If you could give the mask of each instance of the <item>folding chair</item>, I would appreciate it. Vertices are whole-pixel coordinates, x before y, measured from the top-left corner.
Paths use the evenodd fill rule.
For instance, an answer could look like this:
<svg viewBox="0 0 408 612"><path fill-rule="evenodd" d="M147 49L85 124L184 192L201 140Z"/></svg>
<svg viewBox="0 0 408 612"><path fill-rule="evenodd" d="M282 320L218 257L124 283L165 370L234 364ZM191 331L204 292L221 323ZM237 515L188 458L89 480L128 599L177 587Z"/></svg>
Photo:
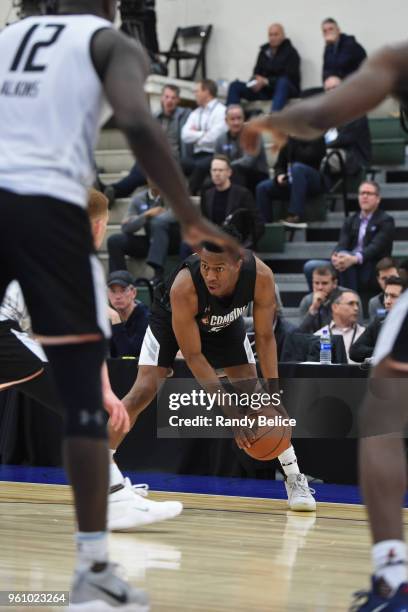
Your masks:
<svg viewBox="0 0 408 612"><path fill-rule="evenodd" d="M160 51L159 54L166 58L165 62L167 67L170 61L174 60L176 64L176 78L194 81L199 67L201 67L202 78L206 79L206 46L212 30L212 24L205 26L191 26L183 28L179 27L177 28L172 42L169 51L165 52ZM193 66L190 72L181 77L180 71L180 62L183 61L194 61ZM189 47L194 45L198 46L198 51L193 51L186 49L186 45Z"/></svg>

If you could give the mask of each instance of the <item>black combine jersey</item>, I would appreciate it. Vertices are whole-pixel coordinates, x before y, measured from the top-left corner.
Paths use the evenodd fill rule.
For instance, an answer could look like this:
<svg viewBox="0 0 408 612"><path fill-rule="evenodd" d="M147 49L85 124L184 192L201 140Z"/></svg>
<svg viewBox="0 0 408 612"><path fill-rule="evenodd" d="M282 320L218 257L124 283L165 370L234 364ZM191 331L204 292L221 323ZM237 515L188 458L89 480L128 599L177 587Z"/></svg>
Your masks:
<svg viewBox="0 0 408 612"><path fill-rule="evenodd" d="M232 325L241 318L249 304L254 298L256 278L256 260L251 251L245 251L243 261L237 283L233 294L224 299L211 295L206 286L200 270L200 259L197 253L187 258L176 270L156 297L153 308L153 313L159 315L164 311L171 312L170 299L170 290L178 273L185 268L189 269L196 290L198 301L198 312L195 318L200 330L205 333L217 333Z"/></svg>

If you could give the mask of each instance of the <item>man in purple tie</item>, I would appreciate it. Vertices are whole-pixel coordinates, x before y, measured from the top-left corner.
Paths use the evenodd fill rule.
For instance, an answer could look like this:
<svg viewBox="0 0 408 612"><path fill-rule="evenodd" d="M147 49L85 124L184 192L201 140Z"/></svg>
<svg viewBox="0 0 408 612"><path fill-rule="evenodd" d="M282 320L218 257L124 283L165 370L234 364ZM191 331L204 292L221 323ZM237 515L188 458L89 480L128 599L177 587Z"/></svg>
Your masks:
<svg viewBox="0 0 408 612"><path fill-rule="evenodd" d="M360 185L358 195L359 211L346 219L340 232L339 240L331 258L332 264L339 274L339 281L341 285L360 291L368 290L375 287L375 264L382 258L391 254L395 228L394 218L379 208L381 200L379 185L373 181L365 181Z"/></svg>
<svg viewBox="0 0 408 612"><path fill-rule="evenodd" d="M369 298L376 292L376 271L375 266L380 259L391 255L395 230L395 223L393 217L380 209L381 198L379 185L374 181L366 181L360 184L358 195L359 211L346 218L341 229L338 242L331 256L331 263L337 272L339 285L349 288L359 293L365 309ZM308 260L303 269L309 282L314 269L322 265L327 265L327 260Z"/></svg>

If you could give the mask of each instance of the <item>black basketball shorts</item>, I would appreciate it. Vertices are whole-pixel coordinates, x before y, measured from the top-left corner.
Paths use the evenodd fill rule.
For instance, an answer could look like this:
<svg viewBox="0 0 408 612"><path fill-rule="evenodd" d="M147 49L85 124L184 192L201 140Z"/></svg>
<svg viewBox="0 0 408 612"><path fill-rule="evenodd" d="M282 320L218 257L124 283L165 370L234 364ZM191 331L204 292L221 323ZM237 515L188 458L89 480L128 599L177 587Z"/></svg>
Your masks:
<svg viewBox="0 0 408 612"><path fill-rule="evenodd" d="M255 359L242 319L239 319L223 330L216 333L205 333L200 331L202 350L203 354L214 369L218 369L251 363L255 365ZM146 331L139 358L139 365L150 365L168 368L172 366L179 347L171 323L171 314L166 312L160 315L155 312L149 317L149 325Z"/></svg>
<svg viewBox="0 0 408 612"><path fill-rule="evenodd" d="M408 290L406 290L399 299L388 315L382 326L382 328L378 338L373 356L374 363L377 364L388 356L397 361L404 363L408 363Z"/></svg>
<svg viewBox="0 0 408 612"><path fill-rule="evenodd" d="M31 318L34 333L39 336L43 343L64 341L64 337L93 334L109 337L110 331L107 318L105 281L102 269L95 255L87 212L79 206L50 197L20 195L0 189L0 300L2 300L7 286L11 280L16 279L20 283Z"/></svg>

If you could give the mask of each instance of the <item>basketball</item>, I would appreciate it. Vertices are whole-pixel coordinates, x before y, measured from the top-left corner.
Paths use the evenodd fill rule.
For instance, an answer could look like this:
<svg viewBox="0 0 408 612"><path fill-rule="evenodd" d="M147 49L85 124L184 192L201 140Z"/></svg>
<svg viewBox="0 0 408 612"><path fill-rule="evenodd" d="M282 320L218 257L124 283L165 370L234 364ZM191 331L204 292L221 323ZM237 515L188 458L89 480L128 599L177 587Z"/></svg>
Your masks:
<svg viewBox="0 0 408 612"><path fill-rule="evenodd" d="M271 460L276 458L282 453L289 448L291 441L291 427L288 425L278 424L274 426L268 424L258 426L256 430L256 438L250 448L244 448L245 453L251 457L258 460L265 461ZM266 412L262 411L258 411L258 417L263 416L270 420L283 415L270 406Z"/></svg>

